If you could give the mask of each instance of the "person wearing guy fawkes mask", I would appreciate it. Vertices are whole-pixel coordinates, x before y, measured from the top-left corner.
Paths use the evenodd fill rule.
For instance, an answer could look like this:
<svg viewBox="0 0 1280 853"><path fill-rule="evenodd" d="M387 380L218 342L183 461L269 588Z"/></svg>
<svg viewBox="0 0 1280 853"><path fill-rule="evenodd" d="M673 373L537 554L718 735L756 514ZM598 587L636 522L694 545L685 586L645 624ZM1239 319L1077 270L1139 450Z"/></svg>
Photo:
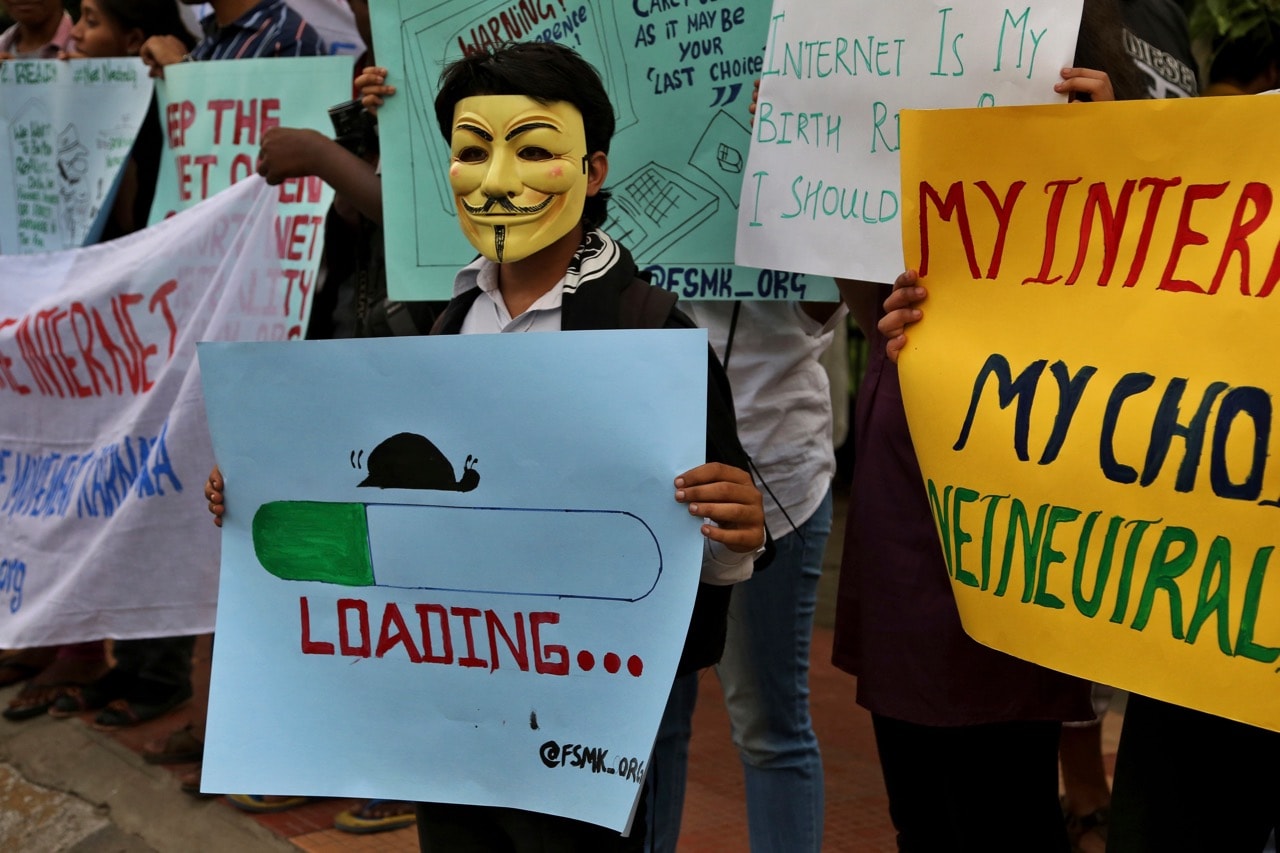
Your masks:
<svg viewBox="0 0 1280 853"><path fill-rule="evenodd" d="M615 125L613 109L597 72L572 49L557 44L517 42L466 57L445 68L434 107L441 133L450 146L449 180L464 233L481 256L458 273L454 296L433 326L432 334L539 332L652 327L693 328L692 322L674 307L675 297L644 282L629 252L600 229L607 212L608 147ZM768 560L762 498L747 470L750 463L738 440L728 383L714 353L708 350L707 462L675 477L674 498L703 520L704 551L701 579L677 674L715 664L723 650L730 587ZM656 773L649 773L630 836L560 816L505 808L422 802L418 807L419 842L423 851L555 850L560 851L640 851L645 849L646 805ZM222 476L215 467L204 490L216 523L225 511Z"/></svg>

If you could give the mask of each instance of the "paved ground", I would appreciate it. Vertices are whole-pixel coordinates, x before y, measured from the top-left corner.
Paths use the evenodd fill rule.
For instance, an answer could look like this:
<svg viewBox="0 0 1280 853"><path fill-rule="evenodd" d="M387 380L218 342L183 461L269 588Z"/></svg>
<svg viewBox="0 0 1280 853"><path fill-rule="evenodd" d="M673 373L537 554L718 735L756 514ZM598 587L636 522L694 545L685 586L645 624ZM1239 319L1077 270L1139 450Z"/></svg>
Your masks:
<svg viewBox="0 0 1280 853"><path fill-rule="evenodd" d="M178 791L176 770L145 764L137 751L143 742L184 724L183 710L126 734L104 734L90 729L85 721L42 718L17 724L0 720L0 850L87 853L186 853L192 851L251 853L278 851L412 853L418 849L413 829L361 837L333 830L332 816L355 801L326 799L274 816L249 816L219 798L199 800ZM852 702L853 680L829 665L831 631L821 627L816 634L812 681L815 724L823 749L827 790L825 851L877 853L896 850L867 714ZM747 850L742 779L715 677L709 674L703 678L692 749L688 797L680 845L681 853L722 853ZM1112 713L1104 730L1108 760L1113 759L1121 718ZM17 689L0 691L3 704Z"/></svg>
<svg viewBox="0 0 1280 853"><path fill-rule="evenodd" d="M61 721L46 717L20 723L0 722L0 849L13 851L95 853L134 853L180 851L265 851L294 849L286 840L213 799L199 801L180 792L170 771L147 765L135 751L115 736L94 731L78 720ZM6 702L17 688L0 691L0 702Z"/></svg>

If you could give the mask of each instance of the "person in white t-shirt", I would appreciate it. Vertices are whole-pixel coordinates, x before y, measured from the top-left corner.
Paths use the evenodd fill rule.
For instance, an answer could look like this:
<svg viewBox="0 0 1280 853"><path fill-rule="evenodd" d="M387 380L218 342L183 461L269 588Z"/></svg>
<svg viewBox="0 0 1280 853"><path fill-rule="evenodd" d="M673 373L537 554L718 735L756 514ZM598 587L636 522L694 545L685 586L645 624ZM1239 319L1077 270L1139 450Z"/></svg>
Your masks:
<svg viewBox="0 0 1280 853"><path fill-rule="evenodd" d="M846 314L842 305L788 302L700 302L685 304L685 311L705 329L730 378L741 441L752 459L754 479L764 495L766 521L777 548L770 566L734 588L731 600L725 651L717 670L744 774L752 851L817 851L821 849L824 805L823 766L809 711L809 653L818 582L832 518L831 482L836 468L832 442L832 407L827 375L819 360ZM675 851L683 803L691 721L698 690L697 672L676 679L655 747L654 771L669 780L652 798L651 851Z"/></svg>

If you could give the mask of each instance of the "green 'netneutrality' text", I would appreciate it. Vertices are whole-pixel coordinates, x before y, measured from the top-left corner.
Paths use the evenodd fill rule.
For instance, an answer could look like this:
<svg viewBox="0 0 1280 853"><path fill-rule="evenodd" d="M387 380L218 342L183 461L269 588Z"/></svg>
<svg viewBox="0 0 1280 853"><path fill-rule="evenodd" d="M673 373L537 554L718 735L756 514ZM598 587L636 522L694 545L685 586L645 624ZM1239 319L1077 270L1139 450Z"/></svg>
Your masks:
<svg viewBox="0 0 1280 853"><path fill-rule="evenodd" d="M1218 534L1206 546L1191 528L1163 524L1161 519L1131 519L1052 504L1030 506L1011 495L993 495L958 486L938 487L932 479L927 481L928 498L940 536L948 572L955 582L1003 597L1020 586L1021 603L1061 610L1070 606L1090 620L1104 614L1111 622L1144 632L1151 624L1157 599L1167 606L1170 636L1193 645L1205 630L1215 633L1222 654L1272 664L1280 655L1280 645L1271 646L1254 639L1265 576L1275 545L1260 546L1251 555L1233 554L1232 541ZM1243 604L1231 607L1231 586L1245 583ZM1065 593L1069 574L1070 594ZM1280 644L1280 630L1273 640Z"/></svg>

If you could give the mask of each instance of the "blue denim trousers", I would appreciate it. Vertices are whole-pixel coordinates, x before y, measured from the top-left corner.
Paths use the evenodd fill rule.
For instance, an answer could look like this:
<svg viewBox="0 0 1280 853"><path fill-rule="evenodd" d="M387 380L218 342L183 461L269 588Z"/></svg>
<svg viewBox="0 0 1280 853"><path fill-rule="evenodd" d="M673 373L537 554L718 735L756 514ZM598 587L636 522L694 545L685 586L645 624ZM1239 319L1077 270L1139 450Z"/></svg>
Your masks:
<svg viewBox="0 0 1280 853"><path fill-rule="evenodd" d="M750 843L753 853L803 853L821 850L824 800L822 763L809 712L808 672L813 619L823 555L831 527L832 503L830 491L808 521L776 540L777 554L768 568L735 587L731 600L726 650L717 669L731 723L732 736L744 769ZM647 778L649 805L648 849L654 853L675 852L683 807L691 722L697 697L699 672L677 678L664 712Z"/></svg>

